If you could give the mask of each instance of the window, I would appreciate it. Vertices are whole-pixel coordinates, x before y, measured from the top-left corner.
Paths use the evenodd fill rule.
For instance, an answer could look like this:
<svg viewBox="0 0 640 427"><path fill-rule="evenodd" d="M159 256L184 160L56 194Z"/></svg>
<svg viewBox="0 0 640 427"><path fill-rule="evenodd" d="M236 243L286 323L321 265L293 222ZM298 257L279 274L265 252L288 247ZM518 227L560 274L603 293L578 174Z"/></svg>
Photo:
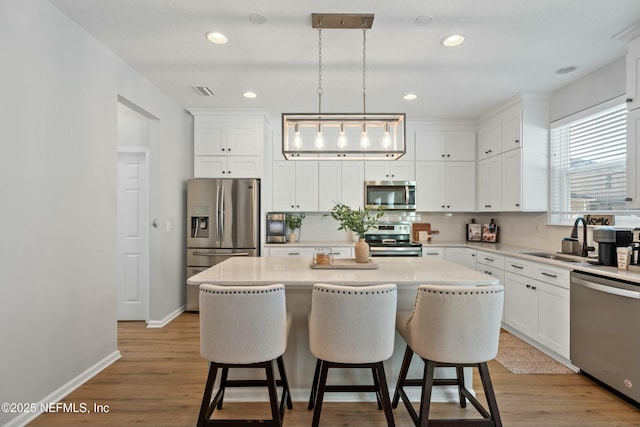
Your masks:
<svg viewBox="0 0 640 427"><path fill-rule="evenodd" d="M550 203L549 222L553 224L570 224L577 215L598 213L611 214L626 210L626 120L627 112L625 104L616 103L616 106L608 106L595 113L573 117L552 124L550 139Z"/></svg>

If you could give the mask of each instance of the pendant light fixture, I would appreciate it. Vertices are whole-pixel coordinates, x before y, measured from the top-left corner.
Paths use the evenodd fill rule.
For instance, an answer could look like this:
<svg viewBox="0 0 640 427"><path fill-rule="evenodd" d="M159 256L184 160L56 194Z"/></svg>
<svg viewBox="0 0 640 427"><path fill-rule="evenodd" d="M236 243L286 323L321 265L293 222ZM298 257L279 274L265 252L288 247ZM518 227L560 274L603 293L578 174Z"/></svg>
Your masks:
<svg viewBox="0 0 640 427"><path fill-rule="evenodd" d="M341 159L395 160L406 153L405 132L405 113L368 113L366 109L366 31L372 27L374 14L313 14L312 16L312 27L318 29L318 113L282 113L282 152L286 159L332 160ZM362 113L349 113L343 114L322 112L322 97L323 93L322 82L322 30L327 29L361 29L363 34L362 65Z"/></svg>

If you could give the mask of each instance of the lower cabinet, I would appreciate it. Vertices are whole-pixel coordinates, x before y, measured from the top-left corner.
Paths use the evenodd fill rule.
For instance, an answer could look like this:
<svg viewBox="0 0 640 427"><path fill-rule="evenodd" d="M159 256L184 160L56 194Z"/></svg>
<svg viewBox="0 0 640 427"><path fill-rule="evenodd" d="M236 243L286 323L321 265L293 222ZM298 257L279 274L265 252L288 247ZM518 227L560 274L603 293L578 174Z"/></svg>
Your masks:
<svg viewBox="0 0 640 427"><path fill-rule="evenodd" d="M347 246L332 246L328 244L323 245L318 243L313 246L305 246L296 244L295 246L289 245L286 247L268 247L268 256L276 257L289 256L296 256L307 257L311 260L313 257L315 247L330 247L335 258L354 258L353 245Z"/></svg>
<svg viewBox="0 0 640 427"><path fill-rule="evenodd" d="M448 260L471 269L476 270L476 250L464 247L450 247L445 249L445 258Z"/></svg>
<svg viewBox="0 0 640 427"><path fill-rule="evenodd" d="M569 359L569 300L570 296L569 285L569 271L540 264L508 258L505 263L506 272L504 281L505 291L505 300L504 323L508 326L564 357Z"/></svg>

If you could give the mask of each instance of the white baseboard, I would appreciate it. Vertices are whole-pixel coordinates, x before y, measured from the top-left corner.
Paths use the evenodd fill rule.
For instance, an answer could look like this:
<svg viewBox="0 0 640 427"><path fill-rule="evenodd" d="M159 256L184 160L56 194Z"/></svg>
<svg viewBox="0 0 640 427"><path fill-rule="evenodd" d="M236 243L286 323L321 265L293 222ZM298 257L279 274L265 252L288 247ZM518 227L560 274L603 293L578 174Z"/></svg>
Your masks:
<svg viewBox="0 0 640 427"><path fill-rule="evenodd" d="M59 388L41 400L37 404L37 412L24 413L12 419L2 427L20 427L25 425L32 421L44 412L41 409L50 404L59 402L72 392L113 363L121 357L120 351L116 350Z"/></svg>
<svg viewBox="0 0 640 427"><path fill-rule="evenodd" d="M165 326L181 314L186 310L186 306L183 305L168 315L164 318L160 320L150 320L147 324L147 328L161 328Z"/></svg>

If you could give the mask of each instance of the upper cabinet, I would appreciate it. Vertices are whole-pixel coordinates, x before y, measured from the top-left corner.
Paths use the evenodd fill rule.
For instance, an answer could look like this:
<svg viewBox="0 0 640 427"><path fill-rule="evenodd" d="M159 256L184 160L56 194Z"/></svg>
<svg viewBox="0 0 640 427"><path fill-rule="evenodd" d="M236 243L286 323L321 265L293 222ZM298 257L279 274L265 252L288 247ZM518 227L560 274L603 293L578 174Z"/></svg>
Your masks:
<svg viewBox="0 0 640 427"><path fill-rule="evenodd" d="M415 132L415 157L417 161L475 161L475 132L463 130L429 130L417 129Z"/></svg>
<svg viewBox="0 0 640 427"><path fill-rule="evenodd" d="M205 177L218 178L222 177L241 178L262 178L263 172L263 159L265 140L265 118L262 114L254 113L221 113L198 109L189 110L194 117L194 177Z"/></svg>
<svg viewBox="0 0 640 427"><path fill-rule="evenodd" d="M478 192L481 196L478 201L478 211L524 211L539 212L548 210L548 171L549 137L548 101L547 95L521 94L504 108L485 119L479 126L478 155L482 162L478 169ZM497 194L496 187L500 188L501 197L499 203L496 199ZM496 186L496 178L500 175L500 184ZM501 172L488 170L499 167ZM484 161L495 156L492 162Z"/></svg>
<svg viewBox="0 0 640 427"><path fill-rule="evenodd" d="M627 207L631 209L636 209L640 208L640 187L637 180L640 179L640 169L638 166L640 159L640 100L638 96L640 89L640 38L636 38L629 43L629 48L626 60L626 85L627 107L629 111L627 118L627 166L626 175L627 179L626 188L626 193Z"/></svg>

